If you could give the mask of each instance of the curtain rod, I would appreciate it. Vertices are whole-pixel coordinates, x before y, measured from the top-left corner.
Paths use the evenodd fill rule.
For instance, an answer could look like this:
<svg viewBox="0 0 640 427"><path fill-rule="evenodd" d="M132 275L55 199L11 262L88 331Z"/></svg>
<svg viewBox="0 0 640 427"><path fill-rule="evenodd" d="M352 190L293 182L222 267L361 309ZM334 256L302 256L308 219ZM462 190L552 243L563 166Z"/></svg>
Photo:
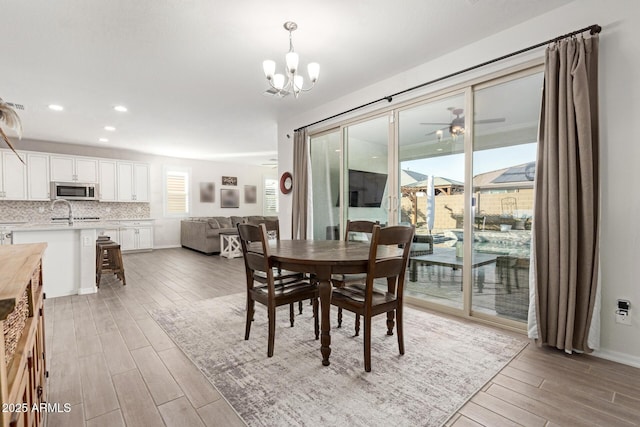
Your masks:
<svg viewBox="0 0 640 427"><path fill-rule="evenodd" d="M557 37L517 51L499 57L464 69L435 79L401 91L361 105L331 116L301 127L296 129L296 131L318 124L363 108L379 102L386 101L391 102L394 97L441 81L491 64L552 43L589 31L591 35L600 33L602 28L598 25L592 25Z"/></svg>

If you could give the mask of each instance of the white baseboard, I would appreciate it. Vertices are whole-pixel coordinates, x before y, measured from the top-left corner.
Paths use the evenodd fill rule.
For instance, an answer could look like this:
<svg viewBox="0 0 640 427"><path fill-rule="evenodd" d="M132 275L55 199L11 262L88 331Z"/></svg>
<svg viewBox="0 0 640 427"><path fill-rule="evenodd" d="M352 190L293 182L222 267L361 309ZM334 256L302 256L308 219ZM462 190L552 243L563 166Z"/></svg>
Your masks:
<svg viewBox="0 0 640 427"><path fill-rule="evenodd" d="M97 293L98 288L95 286L87 288L82 288L78 289L77 294L78 295L83 295Z"/></svg>
<svg viewBox="0 0 640 427"><path fill-rule="evenodd" d="M638 368L640 368L640 357L633 356L625 353L621 353L609 350L604 349L602 350L594 351L592 354L593 356L612 361L627 365Z"/></svg>

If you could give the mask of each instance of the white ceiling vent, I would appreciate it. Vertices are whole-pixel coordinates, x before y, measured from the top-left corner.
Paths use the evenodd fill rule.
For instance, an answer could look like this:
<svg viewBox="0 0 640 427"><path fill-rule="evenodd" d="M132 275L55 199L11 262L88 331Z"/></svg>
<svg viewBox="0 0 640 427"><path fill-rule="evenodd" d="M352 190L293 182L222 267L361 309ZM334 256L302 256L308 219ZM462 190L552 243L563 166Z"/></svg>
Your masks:
<svg viewBox="0 0 640 427"><path fill-rule="evenodd" d="M282 98L287 96L291 92L285 91L280 91L280 92L275 89L271 88L269 88L262 94L266 96L277 97Z"/></svg>

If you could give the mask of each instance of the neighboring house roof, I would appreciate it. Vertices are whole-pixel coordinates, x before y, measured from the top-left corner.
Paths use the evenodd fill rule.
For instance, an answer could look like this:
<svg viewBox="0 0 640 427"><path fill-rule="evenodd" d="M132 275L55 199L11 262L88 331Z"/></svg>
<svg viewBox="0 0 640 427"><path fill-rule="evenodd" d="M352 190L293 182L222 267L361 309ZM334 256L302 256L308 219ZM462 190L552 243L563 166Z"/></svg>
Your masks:
<svg viewBox="0 0 640 427"><path fill-rule="evenodd" d="M402 170L403 173L407 175L412 179L415 181L422 181L427 179L429 177L426 175L415 171L407 170Z"/></svg>
<svg viewBox="0 0 640 427"><path fill-rule="evenodd" d="M475 176L473 181L475 188L481 189L517 187L526 187L533 186L533 181L535 174L535 161L481 174Z"/></svg>
<svg viewBox="0 0 640 427"><path fill-rule="evenodd" d="M446 178L440 177L434 177L434 187L455 186L461 186L465 185L462 182ZM416 187L427 187L427 181L425 178L424 180L405 185L402 186L411 188Z"/></svg>

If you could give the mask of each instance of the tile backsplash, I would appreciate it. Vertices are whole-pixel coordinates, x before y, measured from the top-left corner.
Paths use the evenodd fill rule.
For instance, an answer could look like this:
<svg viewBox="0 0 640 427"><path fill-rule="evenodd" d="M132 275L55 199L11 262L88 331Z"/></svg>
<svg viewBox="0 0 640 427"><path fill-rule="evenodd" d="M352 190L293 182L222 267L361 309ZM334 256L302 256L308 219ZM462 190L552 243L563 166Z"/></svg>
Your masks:
<svg viewBox="0 0 640 427"><path fill-rule="evenodd" d="M66 205L62 203L57 203L52 211L51 207L52 202L48 201L0 201L0 222L12 222L23 221L35 223L49 222L52 217L64 217L68 216L68 209ZM150 218L150 203L128 203L108 202L86 201L71 201L74 217L99 217L100 219L109 220L139 218Z"/></svg>

